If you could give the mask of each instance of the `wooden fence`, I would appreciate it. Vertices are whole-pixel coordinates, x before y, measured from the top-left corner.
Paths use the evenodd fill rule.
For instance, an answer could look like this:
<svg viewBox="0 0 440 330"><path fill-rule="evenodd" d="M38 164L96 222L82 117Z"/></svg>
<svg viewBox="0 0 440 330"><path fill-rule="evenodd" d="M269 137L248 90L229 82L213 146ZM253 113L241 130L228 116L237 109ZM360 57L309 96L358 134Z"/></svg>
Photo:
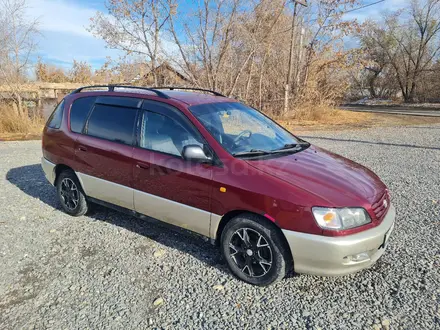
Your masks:
<svg viewBox="0 0 440 330"><path fill-rule="evenodd" d="M37 83L33 84L27 84L12 86L0 85L0 101L7 103L14 102L13 93L18 92L24 104L31 108L39 109L44 117L48 116L56 105L61 101L64 96L83 85L84 84L64 83Z"/></svg>

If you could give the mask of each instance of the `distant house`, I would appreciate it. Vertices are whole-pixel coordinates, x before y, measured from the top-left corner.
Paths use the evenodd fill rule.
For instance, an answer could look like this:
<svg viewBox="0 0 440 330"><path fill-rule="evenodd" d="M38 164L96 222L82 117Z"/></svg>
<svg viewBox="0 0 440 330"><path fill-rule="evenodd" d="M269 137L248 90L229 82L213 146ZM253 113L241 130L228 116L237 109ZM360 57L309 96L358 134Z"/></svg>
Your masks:
<svg viewBox="0 0 440 330"><path fill-rule="evenodd" d="M157 76L157 86L181 86L192 85L191 80L186 77L175 69L169 64L170 63L165 62L160 65L143 76L144 77L135 78L135 82L137 80L143 84L148 86L152 86L156 85L154 79L154 71Z"/></svg>

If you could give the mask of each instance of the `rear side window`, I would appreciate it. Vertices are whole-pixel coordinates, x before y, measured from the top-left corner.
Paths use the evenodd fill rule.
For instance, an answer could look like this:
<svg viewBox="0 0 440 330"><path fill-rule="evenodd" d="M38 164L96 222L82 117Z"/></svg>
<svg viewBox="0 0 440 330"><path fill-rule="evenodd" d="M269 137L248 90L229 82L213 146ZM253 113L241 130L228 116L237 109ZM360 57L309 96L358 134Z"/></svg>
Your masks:
<svg viewBox="0 0 440 330"><path fill-rule="evenodd" d="M84 97L78 99L73 102L70 112L70 125L71 131L78 133L82 133L86 120L90 111L94 104L96 97Z"/></svg>
<svg viewBox="0 0 440 330"><path fill-rule="evenodd" d="M92 111L86 129L86 134L92 136L112 141L129 145L133 145L133 138L136 118L137 116L137 109L122 107L118 107L107 105L97 104Z"/></svg>
<svg viewBox="0 0 440 330"><path fill-rule="evenodd" d="M62 100L55 109L51 116L49 118L47 122L47 127L49 127L55 129L59 129L61 125L62 121L64 106L65 102L66 101Z"/></svg>

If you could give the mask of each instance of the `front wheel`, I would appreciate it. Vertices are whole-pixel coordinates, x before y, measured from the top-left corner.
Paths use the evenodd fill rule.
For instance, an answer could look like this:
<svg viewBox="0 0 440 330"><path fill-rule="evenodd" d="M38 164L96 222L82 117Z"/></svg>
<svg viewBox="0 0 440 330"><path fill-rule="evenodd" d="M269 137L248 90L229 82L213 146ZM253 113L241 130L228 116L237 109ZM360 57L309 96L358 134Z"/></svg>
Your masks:
<svg viewBox="0 0 440 330"><path fill-rule="evenodd" d="M222 254L233 274L240 279L251 284L262 286L270 285L284 278L290 267L291 263L290 254L284 243L281 232L275 225L268 223L263 219L258 216L251 214L244 214L236 217L229 221L223 231L221 237L221 246Z"/></svg>

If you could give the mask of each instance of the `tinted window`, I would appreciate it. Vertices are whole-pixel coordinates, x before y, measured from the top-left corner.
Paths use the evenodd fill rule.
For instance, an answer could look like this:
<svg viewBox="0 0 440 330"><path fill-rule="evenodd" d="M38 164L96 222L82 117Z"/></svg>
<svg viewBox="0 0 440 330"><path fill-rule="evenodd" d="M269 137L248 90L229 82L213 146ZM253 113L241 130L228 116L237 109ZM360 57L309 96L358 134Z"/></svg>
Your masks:
<svg viewBox="0 0 440 330"><path fill-rule="evenodd" d="M80 133L82 132L84 125L90 111L94 104L96 97L84 97L78 99L73 102L70 113L70 124L72 132Z"/></svg>
<svg viewBox="0 0 440 330"><path fill-rule="evenodd" d="M137 108L141 106L143 101L144 100L136 98L131 97L127 97L105 96L100 96L96 98L96 103L109 105L125 107L133 108Z"/></svg>
<svg viewBox="0 0 440 330"><path fill-rule="evenodd" d="M190 110L212 135L228 152L232 154L257 150L273 151L282 149L289 145L295 145L300 142L293 135L259 112L243 104L234 102L226 102L222 103L217 103L203 104L190 107Z"/></svg>
<svg viewBox="0 0 440 330"><path fill-rule="evenodd" d="M195 133L194 129L183 121L173 119L167 116L152 112L145 112L142 120L140 146L143 148L161 152L178 156L181 156L183 148L187 145L198 145L203 147L203 143L201 137Z"/></svg>
<svg viewBox="0 0 440 330"><path fill-rule="evenodd" d="M59 129L61 125L63 114L64 106L65 102L63 101L65 100L61 101L55 109L51 116L49 118L47 124L48 127L56 129Z"/></svg>
<svg viewBox="0 0 440 330"><path fill-rule="evenodd" d="M117 107L106 105L96 105L91 114L87 126L87 134L92 136L101 138L112 141L131 145L133 141L133 135L135 124L137 109L121 107Z"/></svg>

